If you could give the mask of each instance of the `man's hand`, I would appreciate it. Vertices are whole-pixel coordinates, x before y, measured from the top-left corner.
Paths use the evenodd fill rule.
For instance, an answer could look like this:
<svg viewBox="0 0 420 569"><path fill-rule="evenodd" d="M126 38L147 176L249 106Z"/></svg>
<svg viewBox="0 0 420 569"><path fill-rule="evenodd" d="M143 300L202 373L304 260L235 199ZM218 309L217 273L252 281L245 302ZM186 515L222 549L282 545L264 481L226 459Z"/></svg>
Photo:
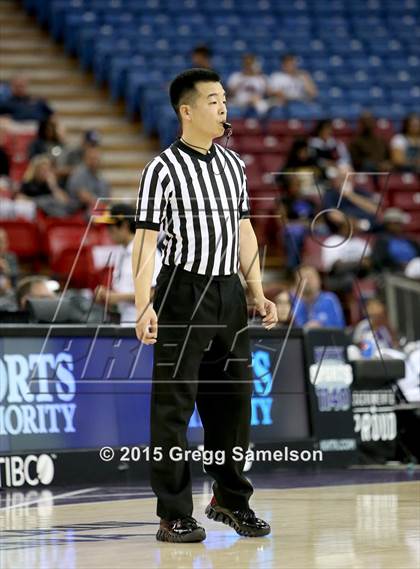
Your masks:
<svg viewBox="0 0 420 569"><path fill-rule="evenodd" d="M138 315L136 323L136 335L138 339L145 344L151 345L156 343L157 339L158 325L157 317L156 313L151 304L147 308Z"/></svg>
<svg viewBox="0 0 420 569"><path fill-rule="evenodd" d="M276 307L275 303L271 301L264 297L258 298L255 301L256 309L262 317L262 321L263 327L269 330L277 324L278 320L278 316Z"/></svg>

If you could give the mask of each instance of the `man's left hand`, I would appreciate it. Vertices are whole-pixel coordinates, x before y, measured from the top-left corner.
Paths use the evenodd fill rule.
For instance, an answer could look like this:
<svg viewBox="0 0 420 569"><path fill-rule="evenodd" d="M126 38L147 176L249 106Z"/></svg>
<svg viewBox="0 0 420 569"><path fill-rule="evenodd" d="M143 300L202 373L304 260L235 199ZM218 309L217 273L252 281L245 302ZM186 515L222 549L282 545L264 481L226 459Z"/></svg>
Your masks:
<svg viewBox="0 0 420 569"><path fill-rule="evenodd" d="M264 328L268 330L272 328L277 324L278 320L277 310L275 303L271 301L264 297L260 299L256 299L255 304L257 310L262 317L262 323Z"/></svg>

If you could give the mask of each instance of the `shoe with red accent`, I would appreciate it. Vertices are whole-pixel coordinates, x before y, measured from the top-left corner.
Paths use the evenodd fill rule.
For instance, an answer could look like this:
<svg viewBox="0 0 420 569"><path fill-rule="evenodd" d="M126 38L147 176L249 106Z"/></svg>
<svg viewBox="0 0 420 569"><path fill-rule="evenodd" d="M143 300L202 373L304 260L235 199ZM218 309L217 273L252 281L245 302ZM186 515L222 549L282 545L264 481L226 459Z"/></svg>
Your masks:
<svg viewBox="0 0 420 569"><path fill-rule="evenodd" d="M199 542L203 541L206 537L206 533L204 528L198 524L194 518L190 516L185 517L170 521L162 519L161 518L159 530L157 531L156 538L159 541L178 543Z"/></svg>
<svg viewBox="0 0 420 569"><path fill-rule="evenodd" d="M206 508L205 513L209 519L221 522L233 528L239 535L247 537L261 537L269 534L271 531L270 525L263 520L256 517L254 511L250 508L242 510L232 510L219 506L214 496L213 495L211 502Z"/></svg>

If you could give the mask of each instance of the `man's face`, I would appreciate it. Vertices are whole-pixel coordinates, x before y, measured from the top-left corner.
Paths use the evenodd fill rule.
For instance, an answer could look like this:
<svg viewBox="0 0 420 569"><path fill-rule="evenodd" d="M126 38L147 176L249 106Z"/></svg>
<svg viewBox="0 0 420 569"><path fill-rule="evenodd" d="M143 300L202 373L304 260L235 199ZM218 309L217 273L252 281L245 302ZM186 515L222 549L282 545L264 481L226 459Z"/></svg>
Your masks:
<svg viewBox="0 0 420 569"><path fill-rule="evenodd" d="M391 233L398 235L402 234L404 229L403 223L395 221L393 222L388 222L386 225L386 229Z"/></svg>
<svg viewBox="0 0 420 569"><path fill-rule="evenodd" d="M111 238L113 242L119 245L123 243L123 236L124 232L122 227L119 227L115 225L110 224L109 226L108 224L108 230Z"/></svg>
<svg viewBox="0 0 420 569"><path fill-rule="evenodd" d="M181 105L181 109L183 108L185 114L183 115L184 125L189 124L196 130L204 134L209 136L213 139L224 135L224 129L222 124L226 119L227 115L226 104L226 94L220 82L198 82L195 87L196 93L190 104Z"/></svg>
<svg viewBox="0 0 420 569"><path fill-rule="evenodd" d="M11 82L11 90L14 96L21 97L23 97L27 95L28 87L28 82L26 78L22 76L18 76L20 77L15 77Z"/></svg>
<svg viewBox="0 0 420 569"><path fill-rule="evenodd" d="M305 285L303 291L303 296L311 296L319 293L321 289L321 282L320 277L318 272L315 268L311 267L303 267L300 271L300 277L305 281Z"/></svg>
<svg viewBox="0 0 420 569"><path fill-rule="evenodd" d="M277 295L275 301L277 312L278 318L280 322L286 322L288 319L290 313L291 305L290 299L289 295L287 291L283 291Z"/></svg>
<svg viewBox="0 0 420 569"><path fill-rule="evenodd" d="M0 229L0 254L4 254L8 249L8 237L6 232L4 229Z"/></svg>
<svg viewBox="0 0 420 569"><path fill-rule="evenodd" d="M100 152L98 148L94 146L91 146L85 149L85 162L88 167L92 169L96 169L99 167L100 161Z"/></svg>
<svg viewBox="0 0 420 569"><path fill-rule="evenodd" d="M282 63L282 67L284 72L290 74L294 74L296 71L297 67L296 63L296 59L293 57L289 57L284 59Z"/></svg>
<svg viewBox="0 0 420 569"><path fill-rule="evenodd" d="M367 306L367 310L368 316L373 323L378 325L386 321L386 314L384 305L381 302L372 300Z"/></svg>
<svg viewBox="0 0 420 569"><path fill-rule="evenodd" d="M46 282L42 281L43 282L37 282L32 284L30 291L27 295L22 298L21 305L21 309L25 309L26 305L26 301L30 298L42 299L43 298L52 299L56 297L56 295L48 287Z"/></svg>
<svg viewBox="0 0 420 569"><path fill-rule="evenodd" d="M204 68L211 68L211 64L209 58L205 53L197 51L198 52L193 52L192 57L192 59L193 67Z"/></svg>

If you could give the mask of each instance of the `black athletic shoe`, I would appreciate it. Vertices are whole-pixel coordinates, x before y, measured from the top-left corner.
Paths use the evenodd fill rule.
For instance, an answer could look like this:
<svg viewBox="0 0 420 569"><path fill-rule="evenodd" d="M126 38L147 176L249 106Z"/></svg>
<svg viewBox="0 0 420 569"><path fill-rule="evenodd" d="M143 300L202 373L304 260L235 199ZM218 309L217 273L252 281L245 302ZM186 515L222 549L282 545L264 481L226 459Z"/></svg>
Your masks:
<svg viewBox="0 0 420 569"><path fill-rule="evenodd" d="M159 529L156 535L156 539L160 541L177 543L186 542L202 542L206 537L205 529L201 526L199 526L196 520L190 516L185 517L170 521L161 519Z"/></svg>
<svg viewBox="0 0 420 569"><path fill-rule="evenodd" d="M264 521L256 517L254 511L250 509L233 511L222 507L217 504L215 497L213 497L210 503L206 508L205 513L209 519L213 519L215 521L219 521L234 528L239 535L247 537L261 537L269 534L271 531L270 525Z"/></svg>

